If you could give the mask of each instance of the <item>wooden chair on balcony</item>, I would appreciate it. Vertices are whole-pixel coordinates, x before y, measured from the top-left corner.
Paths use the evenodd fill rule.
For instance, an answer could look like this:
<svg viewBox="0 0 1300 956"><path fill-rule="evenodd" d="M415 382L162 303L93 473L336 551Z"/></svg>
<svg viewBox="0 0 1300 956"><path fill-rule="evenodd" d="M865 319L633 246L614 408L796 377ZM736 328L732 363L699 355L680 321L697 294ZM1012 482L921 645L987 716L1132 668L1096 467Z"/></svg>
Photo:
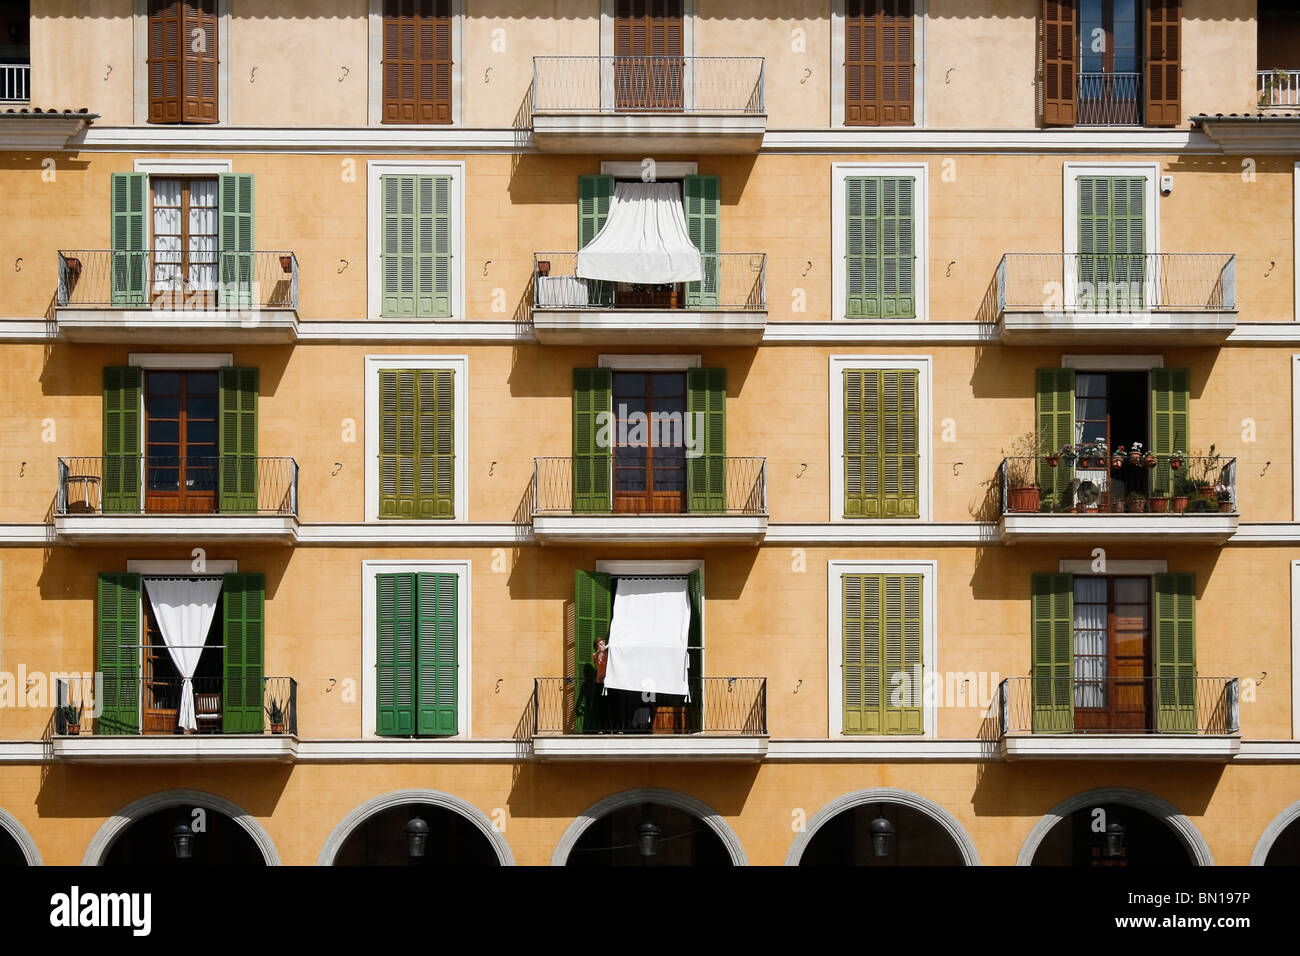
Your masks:
<svg viewBox="0 0 1300 956"><path fill-rule="evenodd" d="M221 694L217 692L195 693L195 717L199 733L220 733L222 728Z"/></svg>

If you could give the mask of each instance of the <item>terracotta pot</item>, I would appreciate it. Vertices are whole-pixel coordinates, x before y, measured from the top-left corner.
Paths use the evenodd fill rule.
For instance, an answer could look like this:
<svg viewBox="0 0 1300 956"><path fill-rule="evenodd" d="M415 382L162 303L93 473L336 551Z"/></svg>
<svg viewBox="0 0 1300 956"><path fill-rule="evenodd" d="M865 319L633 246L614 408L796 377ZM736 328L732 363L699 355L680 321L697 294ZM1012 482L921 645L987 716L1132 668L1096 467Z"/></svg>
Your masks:
<svg viewBox="0 0 1300 956"><path fill-rule="evenodd" d="M1183 464L1183 459L1180 457L1174 456L1170 458L1169 463L1171 470L1180 470Z"/></svg>
<svg viewBox="0 0 1300 956"><path fill-rule="evenodd" d="M1185 496L1174 496L1171 500L1171 510L1177 513L1181 513L1187 508L1189 499Z"/></svg>
<svg viewBox="0 0 1300 956"><path fill-rule="evenodd" d="M280 256L279 260L283 273L291 273L293 260L292 256Z"/></svg>
<svg viewBox="0 0 1300 956"><path fill-rule="evenodd" d="M1134 465L1140 464L1141 459L1141 454L1135 451L1129 451L1128 456L1129 462Z"/></svg>
<svg viewBox="0 0 1300 956"><path fill-rule="evenodd" d="M1223 513L1230 513L1233 509L1233 505L1231 501L1219 501L1219 510Z"/></svg>
<svg viewBox="0 0 1300 956"><path fill-rule="evenodd" d="M1161 497L1153 497L1149 499L1149 510L1154 513L1164 513L1168 511L1169 499Z"/></svg>
<svg viewBox="0 0 1300 956"><path fill-rule="evenodd" d="M1155 454L1148 454L1143 459L1143 463L1145 467L1150 468L1156 467L1157 461Z"/></svg>
<svg viewBox="0 0 1300 956"><path fill-rule="evenodd" d="M1110 503L1110 509L1112 513L1125 513L1125 503L1123 499L1112 499Z"/></svg>
<svg viewBox="0 0 1300 956"><path fill-rule="evenodd" d="M1045 460L1049 467L1056 467L1059 463L1059 456L1047 456Z"/></svg>
<svg viewBox="0 0 1300 956"><path fill-rule="evenodd" d="M1008 503L1009 510L1016 512L1038 512L1041 501L1041 492L1037 486L1023 486L1019 487L1013 487L1009 490Z"/></svg>
<svg viewBox="0 0 1300 956"><path fill-rule="evenodd" d="M1126 501L1126 506L1129 513L1145 513L1147 510L1147 499L1137 499L1130 502Z"/></svg>
<svg viewBox="0 0 1300 956"><path fill-rule="evenodd" d="M1117 456L1112 459L1111 466L1113 471L1118 471L1123 468L1124 459L1118 456Z"/></svg>
<svg viewBox="0 0 1300 956"><path fill-rule="evenodd" d="M67 726L67 734L70 735L75 736L79 735L80 729L79 723L69 723Z"/></svg>
<svg viewBox="0 0 1300 956"><path fill-rule="evenodd" d="M284 734L285 725L282 723L271 723L270 727L272 734Z"/></svg>

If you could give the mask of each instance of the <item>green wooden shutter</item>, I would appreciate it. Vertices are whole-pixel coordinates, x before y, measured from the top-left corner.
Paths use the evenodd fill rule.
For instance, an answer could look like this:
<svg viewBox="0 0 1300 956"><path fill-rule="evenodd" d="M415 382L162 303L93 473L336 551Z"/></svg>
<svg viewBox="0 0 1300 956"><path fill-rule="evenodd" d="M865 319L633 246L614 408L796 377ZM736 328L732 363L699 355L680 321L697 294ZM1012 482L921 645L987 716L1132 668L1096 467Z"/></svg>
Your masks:
<svg viewBox="0 0 1300 956"><path fill-rule="evenodd" d="M923 579L921 575L872 574L847 574L842 576L842 641L843 733L848 734L923 734Z"/></svg>
<svg viewBox="0 0 1300 956"><path fill-rule="evenodd" d="M886 695L882 715L883 733L888 734L923 734L922 590L924 581L921 575L882 575L883 669L882 686Z"/></svg>
<svg viewBox="0 0 1300 956"><path fill-rule="evenodd" d="M451 176L421 176L419 180L419 221L418 314L423 317L448 318L452 313L452 184Z"/></svg>
<svg viewBox="0 0 1300 956"><path fill-rule="evenodd" d="M598 690L593 655L596 643L608 639L612 614L612 583L610 574L575 570L574 730L579 733L591 732L602 728L597 726L596 703Z"/></svg>
<svg viewBox="0 0 1300 956"><path fill-rule="evenodd" d="M883 697L881 683L881 664L880 575L844 574L842 578L842 631L843 733L848 734L881 734L881 708Z"/></svg>
<svg viewBox="0 0 1300 956"><path fill-rule="evenodd" d="M98 577L98 629L96 639L96 668L102 678L100 693L101 713L94 724L95 734L139 734L141 614L141 584L139 574L101 573Z"/></svg>
<svg viewBox="0 0 1300 956"><path fill-rule="evenodd" d="M844 396L844 513L846 517L878 517L880 506L880 372L876 370L846 370L843 374Z"/></svg>
<svg viewBox="0 0 1300 956"><path fill-rule="evenodd" d="M1151 451L1157 456L1157 464L1154 470L1153 490L1166 496L1172 492L1173 480L1168 458L1175 451L1180 451L1186 456L1190 451L1190 373L1188 369L1168 368L1155 368L1150 370L1152 439Z"/></svg>
<svg viewBox="0 0 1300 956"><path fill-rule="evenodd" d="M142 369L134 366L109 366L103 370L102 483L102 509L104 513L138 513L141 509L140 487L141 465L141 419Z"/></svg>
<svg viewBox="0 0 1300 956"><path fill-rule="evenodd" d="M261 733L263 729L264 703L265 606L265 579L263 574L231 573L223 575L222 589L224 650L223 675L222 717L223 733Z"/></svg>
<svg viewBox="0 0 1300 956"><path fill-rule="evenodd" d="M380 735L408 736L416 733L416 577L413 573L377 574L377 710L376 733Z"/></svg>
<svg viewBox="0 0 1300 956"><path fill-rule="evenodd" d="M219 232L221 303L224 308L249 310L256 304L254 294L254 197L253 176L249 174L223 174L218 177L219 211Z"/></svg>
<svg viewBox="0 0 1300 956"><path fill-rule="evenodd" d="M578 186L578 247L583 248L593 240L606 221L614 189L614 178L611 174L579 175ZM613 304L614 283L608 281L588 280L588 296L591 303L609 305Z"/></svg>
<svg viewBox="0 0 1300 956"><path fill-rule="evenodd" d="M417 395L415 483L416 495L415 511L419 518L454 519L454 416L453 371L449 369L420 370L416 374Z"/></svg>
<svg viewBox="0 0 1300 956"><path fill-rule="evenodd" d="M114 173L111 182L111 238L112 242L111 299L114 306L147 305L148 250L146 208L148 193L147 173Z"/></svg>
<svg viewBox="0 0 1300 956"><path fill-rule="evenodd" d="M458 655L457 575L446 573L419 573L418 578L417 609L417 694L416 733L432 735L455 735L458 731Z"/></svg>
<svg viewBox="0 0 1300 956"><path fill-rule="evenodd" d="M706 710L705 689L703 674L704 635L703 626L703 596L702 569L695 569L687 577L690 618L688 637L688 689L689 701L686 707L686 729L690 732L700 732L704 730L704 718Z"/></svg>
<svg viewBox="0 0 1300 956"><path fill-rule="evenodd" d="M689 237L701 254L703 281L686 283L685 300L688 308L717 308L721 305L720 280L720 177L711 175L686 175L683 184L685 217Z"/></svg>
<svg viewBox="0 0 1300 956"><path fill-rule="evenodd" d="M919 374L914 370L886 370L865 369L844 371L844 453L845 517L919 518Z"/></svg>
<svg viewBox="0 0 1300 956"><path fill-rule="evenodd" d="M574 513L605 513L611 510L611 450L613 424L611 419L612 373L609 368L574 368L572 505Z"/></svg>
<svg viewBox="0 0 1300 956"><path fill-rule="evenodd" d="M1145 192L1147 185L1145 177L1079 177L1077 181L1079 249L1077 304L1080 308L1099 311L1142 308L1145 298Z"/></svg>
<svg viewBox="0 0 1300 956"><path fill-rule="evenodd" d="M687 458L688 509L691 513L722 512L727 509L726 409L726 370L722 368L696 368L687 371L688 410L691 432L699 452L697 456Z"/></svg>
<svg viewBox="0 0 1300 956"><path fill-rule="evenodd" d="M382 314L387 317L410 318L445 318L451 316L453 287L452 268L452 178L448 176L383 176L381 180L383 229L382 242Z"/></svg>
<svg viewBox="0 0 1300 956"><path fill-rule="evenodd" d="M382 203L382 277L381 310L383 316L404 318L417 316L416 281L417 219L416 176L382 176L381 181Z"/></svg>
<svg viewBox="0 0 1300 956"><path fill-rule="evenodd" d="M219 370L219 442L220 456L219 485L220 511L224 513L254 513L258 511L258 398L259 382L258 369L250 367L224 367Z"/></svg>
<svg viewBox="0 0 1300 956"><path fill-rule="evenodd" d="M915 179L911 177L848 177L845 181L846 210L845 265L846 296L845 315L850 318L914 318L916 313L915 266Z"/></svg>
<svg viewBox="0 0 1300 956"><path fill-rule="evenodd" d="M1071 369L1048 368L1036 370L1036 419L1039 444L1038 481L1047 510L1061 510L1069 508L1073 465L1062 460L1052 468L1044 459L1044 453L1059 451L1065 445L1074 443L1075 372Z"/></svg>
<svg viewBox="0 0 1300 956"><path fill-rule="evenodd" d="M883 178L880 189L880 277L881 293L880 316L887 319L915 317L915 265L914 202L915 180L911 178Z"/></svg>
<svg viewBox="0 0 1300 956"><path fill-rule="evenodd" d="M1195 617L1196 589L1195 574L1155 574L1155 649L1157 731L1162 733L1195 732L1197 728L1197 685Z"/></svg>
<svg viewBox="0 0 1300 956"><path fill-rule="evenodd" d="M1073 703L1074 699L1073 662L1073 575L1056 574L1033 574L1031 585L1032 643L1032 672L1031 681L1032 731L1038 733L1071 733L1074 727Z"/></svg>
<svg viewBox="0 0 1300 956"><path fill-rule="evenodd" d="M878 178L866 177L850 177L845 180L846 206L846 293L845 316L851 318L878 318L880 307L879 237L880 185Z"/></svg>
<svg viewBox="0 0 1300 956"><path fill-rule="evenodd" d="M415 372L407 370L381 369L379 373L380 395L379 428L379 471L380 477L379 518L407 518L415 516L416 490L415 471L416 423L415 409L416 399Z"/></svg>

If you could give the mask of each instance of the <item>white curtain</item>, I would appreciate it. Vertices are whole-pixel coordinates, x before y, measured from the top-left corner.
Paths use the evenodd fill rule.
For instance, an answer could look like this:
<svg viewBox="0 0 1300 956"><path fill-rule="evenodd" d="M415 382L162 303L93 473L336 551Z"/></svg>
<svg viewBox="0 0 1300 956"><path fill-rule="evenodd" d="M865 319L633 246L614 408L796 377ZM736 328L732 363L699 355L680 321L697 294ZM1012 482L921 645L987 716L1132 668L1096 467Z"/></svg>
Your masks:
<svg viewBox="0 0 1300 956"><path fill-rule="evenodd" d="M1074 584L1074 639L1075 669L1074 703L1076 707L1102 707L1106 705L1109 689L1107 683L1108 628L1107 623L1107 582L1103 579L1076 577Z"/></svg>
<svg viewBox="0 0 1300 956"><path fill-rule="evenodd" d="M605 687L646 693L688 695L687 671L690 612L686 577L676 578L620 578L616 580L610 635Z"/></svg>
<svg viewBox="0 0 1300 956"><path fill-rule="evenodd" d="M221 578L146 578L144 581L154 614L170 657L183 680L178 723L183 730L197 730L192 680L214 615L222 584Z"/></svg>
<svg viewBox="0 0 1300 956"><path fill-rule="evenodd" d="M688 234L680 188L676 183L618 182L615 186L607 218L602 228L587 246L577 253L577 274L581 278L652 284L697 281L702 279L701 256Z"/></svg>

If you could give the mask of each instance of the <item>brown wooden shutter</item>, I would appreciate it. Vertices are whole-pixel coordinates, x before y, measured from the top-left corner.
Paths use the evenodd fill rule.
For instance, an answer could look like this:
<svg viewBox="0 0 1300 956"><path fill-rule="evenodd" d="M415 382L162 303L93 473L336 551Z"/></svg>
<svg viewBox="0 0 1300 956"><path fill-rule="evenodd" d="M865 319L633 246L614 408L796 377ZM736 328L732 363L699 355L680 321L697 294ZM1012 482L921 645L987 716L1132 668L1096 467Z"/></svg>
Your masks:
<svg viewBox="0 0 1300 956"><path fill-rule="evenodd" d="M148 18L148 53L149 103L148 122L153 123L177 123L181 121L181 27L183 3L179 0L150 0Z"/></svg>
<svg viewBox="0 0 1300 956"><path fill-rule="evenodd" d="M1180 121L1180 31L1181 16L1180 0L1148 0L1146 21L1148 50L1146 76L1146 126L1177 126Z"/></svg>
<svg viewBox="0 0 1300 956"><path fill-rule="evenodd" d="M1077 120L1076 89L1077 25L1075 0L1043 0L1041 51L1043 123L1049 126L1074 126Z"/></svg>
<svg viewBox="0 0 1300 956"><path fill-rule="evenodd" d="M615 41L614 56L663 57L668 56L679 57L684 55L684 6L682 0L620 0L616 3L614 37Z"/></svg>
<svg viewBox="0 0 1300 956"><path fill-rule="evenodd" d="M914 124L914 5L912 0L846 0L845 17L845 124L852 126L904 126Z"/></svg>
<svg viewBox="0 0 1300 956"><path fill-rule="evenodd" d="M215 0L150 0L148 10L149 123L215 123L219 122L218 101L218 26Z"/></svg>
<svg viewBox="0 0 1300 956"><path fill-rule="evenodd" d="M452 27L451 0L384 0L382 65L383 83L383 123L388 124L450 124L452 120Z"/></svg>

